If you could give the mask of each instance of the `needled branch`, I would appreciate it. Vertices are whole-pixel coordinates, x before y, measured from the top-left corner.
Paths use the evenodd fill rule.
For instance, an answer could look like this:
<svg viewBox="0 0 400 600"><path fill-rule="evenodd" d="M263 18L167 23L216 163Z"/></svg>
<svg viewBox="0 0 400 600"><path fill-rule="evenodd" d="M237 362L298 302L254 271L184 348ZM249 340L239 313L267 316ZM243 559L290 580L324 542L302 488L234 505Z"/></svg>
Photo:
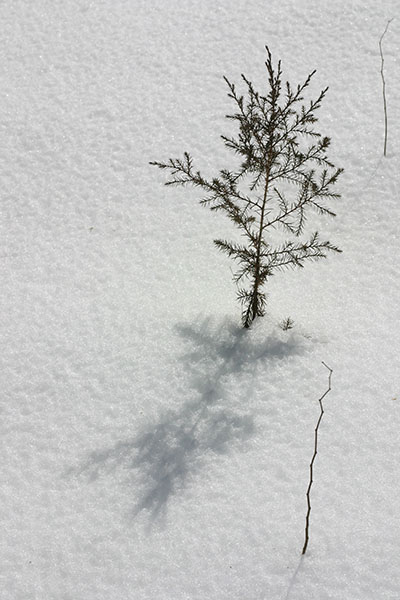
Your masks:
<svg viewBox="0 0 400 600"><path fill-rule="evenodd" d="M316 233L305 239L299 239L304 233L308 213L314 211L322 215L336 216L329 203L341 197L332 189L342 171L331 163L327 155L331 139L315 131L316 114L329 88L324 88L315 99L305 103L303 95L310 84L315 70L302 83L293 88L288 82L283 86L280 60L274 68L270 50L266 46L267 91L264 95L258 92L246 75L241 76L246 93L240 94L235 85L224 76L228 89L228 96L234 104L234 112L226 117L238 127L235 135L221 135L224 144L239 160L231 169L223 168L213 177L207 178L194 168L191 155L185 151L183 158L150 163L171 173L166 185L201 188L206 195L199 200L201 204L213 211L223 211L241 233L242 244L223 239L214 240L216 247L239 264L233 278L236 284L240 284L237 297L242 305L242 324L248 329L256 317L264 316L266 300L264 288L271 275L286 268L304 267L304 262L324 258L328 251L341 252L339 248L328 241L322 241ZM287 233L292 239L276 239L279 228Z"/></svg>
<svg viewBox="0 0 400 600"><path fill-rule="evenodd" d="M318 445L318 432L319 428L324 412L322 401L331 390L331 378L333 371L329 366L322 362L323 365L327 368L329 372L328 381L328 388L325 392L319 399L320 411L321 411L315 428L314 439L314 452L310 464L310 476L308 488L306 493L307 501L307 509L305 531L305 541L302 552L302 556L306 552L309 540L309 525L311 509L310 493L313 482L313 468L315 459L317 455Z"/></svg>

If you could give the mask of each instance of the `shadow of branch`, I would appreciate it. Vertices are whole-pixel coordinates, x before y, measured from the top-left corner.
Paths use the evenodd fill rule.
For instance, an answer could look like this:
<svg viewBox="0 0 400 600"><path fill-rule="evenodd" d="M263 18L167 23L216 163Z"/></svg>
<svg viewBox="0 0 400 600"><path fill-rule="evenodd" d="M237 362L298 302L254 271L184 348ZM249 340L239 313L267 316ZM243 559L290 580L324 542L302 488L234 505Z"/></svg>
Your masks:
<svg viewBox="0 0 400 600"><path fill-rule="evenodd" d="M240 373L247 372L251 375L259 362L264 370L269 362L301 351L301 345L294 336L291 342L271 338L261 341L250 333L228 323L217 326L210 320L203 320L193 324L177 324L176 331L183 341L185 348L182 363L188 378L192 397L178 409L165 411L156 422L148 426L131 439L119 442L110 448L93 452L78 468L70 470L70 474L80 474L92 481L102 475L122 471L129 478L134 477L138 497L133 516L145 510L153 521L165 514L170 498L183 488L204 462L207 455L227 453L234 446L245 442L254 432L254 424L251 407L235 400L226 389L226 385L233 377L235 382Z"/></svg>

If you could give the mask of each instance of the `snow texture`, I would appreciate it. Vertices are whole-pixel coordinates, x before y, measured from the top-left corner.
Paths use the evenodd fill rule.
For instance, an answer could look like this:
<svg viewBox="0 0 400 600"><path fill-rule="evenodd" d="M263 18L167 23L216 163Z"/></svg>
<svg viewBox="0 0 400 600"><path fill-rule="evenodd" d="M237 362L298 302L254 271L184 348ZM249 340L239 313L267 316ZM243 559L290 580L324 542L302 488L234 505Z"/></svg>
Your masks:
<svg viewBox="0 0 400 600"><path fill-rule="evenodd" d="M289 0L205 1L85 0L4 0L1 4L0 116L1 134L0 329L2 342L1 397L0 598L11 600L400 600L400 526L398 466L400 462L399 299L400 146L399 7L398 1ZM335 220L315 219L321 233L344 250L342 255L272 279L268 291L268 315L247 332L242 331L228 260L214 250L212 238L232 235L230 222L199 207L197 191L164 189L162 175L147 163L192 152L198 167L211 175L231 159L218 136L230 126L223 117L231 108L222 75L238 83L242 71L258 86L265 84L264 44L282 61L285 77L295 84L317 68L311 92L331 86L319 114L321 132L332 136L332 159L346 170L338 185L342 194ZM320 397L328 385L323 360L333 369L331 393L326 397L313 485L309 549L301 560L309 466ZM378 41L389 19L394 18L383 41L388 112L388 156L383 158L383 104ZM284 333L277 324L290 315L296 327Z"/></svg>

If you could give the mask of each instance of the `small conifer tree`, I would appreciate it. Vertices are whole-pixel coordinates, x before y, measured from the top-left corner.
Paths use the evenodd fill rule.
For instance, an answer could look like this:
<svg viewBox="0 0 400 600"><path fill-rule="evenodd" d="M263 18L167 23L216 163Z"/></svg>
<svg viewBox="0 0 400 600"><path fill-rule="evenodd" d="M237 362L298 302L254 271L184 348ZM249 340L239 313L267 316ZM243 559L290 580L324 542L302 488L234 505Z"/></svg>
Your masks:
<svg viewBox="0 0 400 600"><path fill-rule="evenodd" d="M310 83L314 71L294 89L287 81L283 92L281 62L274 68L270 51L266 46L267 58L265 64L268 75L268 88L266 96L257 92L251 82L242 74L242 79L246 87L246 98L238 93L234 84L224 77L229 89L228 95L234 102L237 111L226 117L238 123L237 137L221 135L224 145L241 158L237 170L221 169L218 176L208 179L193 167L193 159L186 151L181 159L169 159L168 163L151 162L151 164L170 171L171 177L166 185L190 185L201 188L206 194L200 202L214 211L223 211L241 232L244 244L220 239L214 240L215 245L239 264L234 278L238 286L238 297L243 307L242 320L247 329L256 317L264 315L266 300L264 287L269 277L278 271L293 267L303 267L306 261L326 257L327 251L342 252L339 248L327 241L321 241L317 231L305 239L301 239L309 209L313 209L324 215L336 216L328 205L331 200L341 197L332 189L343 169L335 168L326 155L331 140L313 129L317 119L315 115L329 88L322 90L317 99L305 106L303 93ZM286 231L286 239L276 241L276 229Z"/></svg>

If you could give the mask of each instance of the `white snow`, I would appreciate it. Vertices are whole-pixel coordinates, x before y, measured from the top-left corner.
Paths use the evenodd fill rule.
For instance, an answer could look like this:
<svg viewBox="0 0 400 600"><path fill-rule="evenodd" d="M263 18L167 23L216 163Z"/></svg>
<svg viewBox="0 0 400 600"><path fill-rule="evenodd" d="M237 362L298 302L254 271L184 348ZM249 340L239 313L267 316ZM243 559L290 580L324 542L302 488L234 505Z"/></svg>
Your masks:
<svg viewBox="0 0 400 600"><path fill-rule="evenodd" d="M246 1L42 0L6 0L1 3L0 118L1 135L0 290L1 375L0 599L14 600L400 600L400 465L399 297L400 150L399 7L395 0ZM237 83L243 71L259 88L265 83L264 44L283 62L284 77L296 84L317 68L310 95L331 86L319 114L319 130L332 137L332 159L346 171L337 184L342 194L335 220L314 219L322 234L343 249L343 254L273 278L269 284L268 315L243 332L229 262L213 248L212 238L232 235L231 223L199 206L197 190L165 189L163 175L147 163L191 152L199 168L211 175L231 159L218 136L230 126L223 116L232 109L222 75ZM327 388L328 374L321 361L333 368L332 391L327 395L315 465L309 547L302 560L308 478L320 397ZM383 158L383 104L378 41L389 19L394 18L383 41L389 125L388 156ZM290 315L295 328L285 333L277 324Z"/></svg>

